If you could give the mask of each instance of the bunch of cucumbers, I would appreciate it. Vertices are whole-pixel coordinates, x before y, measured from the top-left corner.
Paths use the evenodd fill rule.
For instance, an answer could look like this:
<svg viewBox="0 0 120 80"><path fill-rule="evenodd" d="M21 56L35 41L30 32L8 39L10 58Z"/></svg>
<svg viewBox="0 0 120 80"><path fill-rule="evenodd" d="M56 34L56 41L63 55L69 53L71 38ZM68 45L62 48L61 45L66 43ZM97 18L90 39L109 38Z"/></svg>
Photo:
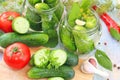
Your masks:
<svg viewBox="0 0 120 80"><path fill-rule="evenodd" d="M58 77L58 80L60 76L61 77L60 80L69 79L73 78L75 74L74 69L73 71L72 67L77 65L78 63L78 56L76 54L66 51L65 51L61 49L52 50L47 48L43 48L34 53L30 61L30 65L33 67L27 72L29 73L27 73L29 78L37 79L41 78L45 78ZM49 80L53 80L55 79L51 79ZM61 79L62 78L64 79Z"/></svg>
<svg viewBox="0 0 120 80"><path fill-rule="evenodd" d="M14 20L13 21L15 28L14 27L15 32L10 33L6 33L2 35L1 34L0 41L0 46L4 47L5 48L11 44L16 42L20 42L24 43L29 46L31 47L38 46L54 47L58 44L58 40L57 27L61 17L63 10L60 6L60 9L58 4L59 2L59 0L46 0L43 2L40 0L28 0L29 4L33 6L32 7L36 9L38 13L37 13L33 11L32 12L30 8L27 8L27 11L25 16L24 17L24 18L19 18ZM42 23L37 24L33 21L31 20L33 19L40 22ZM52 13L49 14L49 13L52 8ZM23 28L22 29L23 25L25 27L27 26L27 28ZM25 18L26 18L29 21L26 21ZM46 11L46 13L43 12ZM24 19L24 21L22 21L23 19ZM18 34L19 32L21 34ZM30 28L32 29L30 29L28 28ZM26 29L27 29L26 31L25 29ZM18 33L16 33L17 31ZM21 33L22 31L22 35ZM24 31L24 35L23 33ZM28 30L29 29L29 32Z"/></svg>

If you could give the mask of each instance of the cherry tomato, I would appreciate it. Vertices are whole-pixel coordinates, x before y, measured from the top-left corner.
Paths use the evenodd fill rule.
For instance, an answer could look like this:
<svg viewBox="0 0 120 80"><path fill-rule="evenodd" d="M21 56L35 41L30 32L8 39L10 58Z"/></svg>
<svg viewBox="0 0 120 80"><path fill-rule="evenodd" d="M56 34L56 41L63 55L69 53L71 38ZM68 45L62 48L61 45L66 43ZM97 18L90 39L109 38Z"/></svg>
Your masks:
<svg viewBox="0 0 120 80"><path fill-rule="evenodd" d="M12 20L17 17L21 15L17 12L9 11L7 12L5 12L0 15L0 29L6 33L9 32L13 32L12 27Z"/></svg>
<svg viewBox="0 0 120 80"><path fill-rule="evenodd" d="M29 62L31 54L30 56L30 50L28 46L22 43L18 42L16 43L14 43L7 47L4 52L3 58L6 64L12 68L15 69L21 69L26 66Z"/></svg>

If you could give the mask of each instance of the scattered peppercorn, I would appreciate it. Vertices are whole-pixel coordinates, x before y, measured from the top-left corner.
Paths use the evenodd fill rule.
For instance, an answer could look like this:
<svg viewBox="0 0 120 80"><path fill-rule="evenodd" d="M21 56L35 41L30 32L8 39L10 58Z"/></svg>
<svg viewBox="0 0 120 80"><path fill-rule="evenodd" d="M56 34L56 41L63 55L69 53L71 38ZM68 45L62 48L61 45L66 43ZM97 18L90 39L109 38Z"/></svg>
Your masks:
<svg viewBox="0 0 120 80"><path fill-rule="evenodd" d="M109 78L106 79L109 80Z"/></svg>
<svg viewBox="0 0 120 80"><path fill-rule="evenodd" d="M116 68L120 69L120 65L119 67Z"/></svg>
<svg viewBox="0 0 120 80"><path fill-rule="evenodd" d="M99 45L102 43L98 42Z"/></svg>
<svg viewBox="0 0 120 80"><path fill-rule="evenodd" d="M113 67L117 67L116 63L115 65L114 63Z"/></svg>
<svg viewBox="0 0 120 80"><path fill-rule="evenodd" d="M105 43L104 41L104 45L107 45L106 41Z"/></svg>

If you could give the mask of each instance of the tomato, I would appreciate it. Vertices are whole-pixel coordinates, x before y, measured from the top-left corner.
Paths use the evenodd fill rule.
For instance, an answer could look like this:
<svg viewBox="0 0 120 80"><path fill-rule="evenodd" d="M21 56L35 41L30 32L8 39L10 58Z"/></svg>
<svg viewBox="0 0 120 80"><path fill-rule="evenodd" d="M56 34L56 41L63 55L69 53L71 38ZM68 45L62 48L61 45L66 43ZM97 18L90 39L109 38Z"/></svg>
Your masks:
<svg viewBox="0 0 120 80"><path fill-rule="evenodd" d="M18 42L17 42L15 43L14 43L7 47L4 52L3 58L6 64L9 66L14 69L21 69L26 66L29 62L31 54L30 56L30 50L28 46L22 43Z"/></svg>
<svg viewBox="0 0 120 80"><path fill-rule="evenodd" d="M0 29L6 33L9 32L13 32L12 27L12 20L17 17L21 15L17 12L9 11L7 12L5 12L0 15Z"/></svg>

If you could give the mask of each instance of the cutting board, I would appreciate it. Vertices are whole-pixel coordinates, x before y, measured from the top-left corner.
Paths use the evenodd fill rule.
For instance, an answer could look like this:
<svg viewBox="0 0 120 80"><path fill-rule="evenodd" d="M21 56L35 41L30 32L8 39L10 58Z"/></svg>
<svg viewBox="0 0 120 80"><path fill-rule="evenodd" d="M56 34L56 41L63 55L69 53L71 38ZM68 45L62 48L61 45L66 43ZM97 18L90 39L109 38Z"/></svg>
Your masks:
<svg viewBox="0 0 120 80"><path fill-rule="evenodd" d="M0 80L36 80L34 79L30 79L28 78L26 72L27 74L27 72L30 68L30 66L28 65L23 68L24 69L18 70L14 70L8 67L3 60L1 61L0 62ZM80 67L80 66L84 60L80 59L79 58L79 62L77 66L73 67L73 68L75 71L75 75L73 79L70 80L93 80L93 74L86 74L81 72ZM32 48L30 49L32 54L33 54L42 47L38 47L36 48ZM46 79L38 79L41 80L48 80Z"/></svg>

